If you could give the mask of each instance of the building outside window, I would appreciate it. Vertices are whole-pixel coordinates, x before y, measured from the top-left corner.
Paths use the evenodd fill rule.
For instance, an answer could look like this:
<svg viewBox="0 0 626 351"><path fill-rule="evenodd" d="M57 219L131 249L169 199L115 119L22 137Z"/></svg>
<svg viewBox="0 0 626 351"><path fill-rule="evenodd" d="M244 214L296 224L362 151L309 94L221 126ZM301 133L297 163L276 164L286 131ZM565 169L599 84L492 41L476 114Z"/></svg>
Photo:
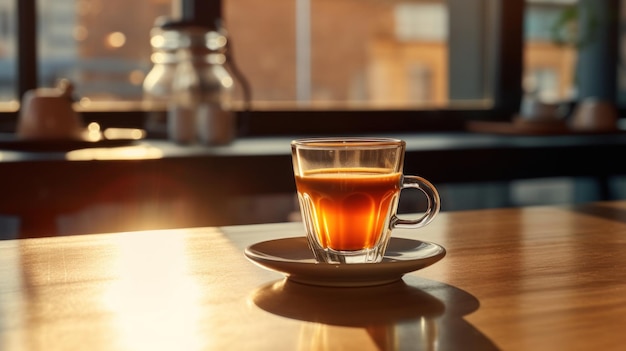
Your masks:
<svg viewBox="0 0 626 351"><path fill-rule="evenodd" d="M251 84L254 107L261 110L300 109L414 110L427 109L451 110L459 102L468 102L451 93L454 84L462 84L463 78L455 77L451 69L451 52L450 23L464 20L450 17L449 1L437 0L277 0L269 3L255 0L223 0L223 10L226 26L231 36L236 62ZM115 104L123 101L138 102L142 99L142 82L151 67L149 33L155 19L160 16L179 16L180 1L172 0L29 0L35 2L37 14L36 36L38 86L52 86L58 78L70 78L74 83L83 108L89 110L90 103L105 102L114 109ZM576 91L575 71L576 49L570 45L558 45L553 39L553 27L567 9L577 6L576 0L527 0L524 21L523 89L537 91L541 97L551 101L562 101L574 98ZM16 81L17 43L16 0L0 0L0 101L5 110L17 107ZM489 108L490 94L488 89L476 94L479 108ZM483 55L481 65L489 68L495 62ZM471 0L484 6L490 2ZM487 86L489 82L486 70L483 74Z"/></svg>

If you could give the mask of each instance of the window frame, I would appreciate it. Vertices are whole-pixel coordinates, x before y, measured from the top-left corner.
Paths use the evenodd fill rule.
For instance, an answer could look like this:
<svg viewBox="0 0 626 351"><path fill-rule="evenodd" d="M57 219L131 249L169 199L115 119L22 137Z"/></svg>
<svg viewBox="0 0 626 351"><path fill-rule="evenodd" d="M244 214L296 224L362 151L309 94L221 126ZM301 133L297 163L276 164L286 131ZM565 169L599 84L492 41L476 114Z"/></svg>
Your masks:
<svg viewBox="0 0 626 351"><path fill-rule="evenodd" d="M489 106L467 107L454 107L442 109L424 109L418 108L396 109L338 109L334 108L313 110L304 108L278 109L264 108L238 112L242 128L239 136L309 135L351 134L464 130L466 121L475 119L490 120L508 120L518 110L521 99L524 0L448 0L451 15L460 14L450 20L450 56L455 57L455 51L467 49L467 40L456 40L458 35L468 36L467 25L472 26L471 41L475 41L481 49L470 52L472 62L480 67L467 65L467 56L462 60L451 60L449 69L456 75L472 77L477 80L481 78L473 72L480 68L484 81L477 81L474 88L486 89L485 94L493 103ZM18 0L17 5L17 43L18 47L16 95L21 98L26 90L37 88L37 29L36 0ZM146 112L138 108L134 110L113 109L105 111L82 111L85 122L97 121L105 128L109 126L142 127ZM211 25L222 14L222 1L180 0L182 18ZM14 127L19 111L0 113L0 127L4 132ZM480 8L486 17L472 22L467 20L468 16L461 16L468 6ZM485 21L488 16L494 20ZM485 50L488 46L494 50ZM491 10L490 16L485 15Z"/></svg>

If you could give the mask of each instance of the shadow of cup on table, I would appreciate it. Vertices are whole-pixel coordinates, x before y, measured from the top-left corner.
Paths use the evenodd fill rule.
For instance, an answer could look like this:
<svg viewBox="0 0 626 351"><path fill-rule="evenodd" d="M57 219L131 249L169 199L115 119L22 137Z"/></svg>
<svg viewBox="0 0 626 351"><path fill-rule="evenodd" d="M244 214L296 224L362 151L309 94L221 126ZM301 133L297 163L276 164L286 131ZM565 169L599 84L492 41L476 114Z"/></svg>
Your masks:
<svg viewBox="0 0 626 351"><path fill-rule="evenodd" d="M340 334L344 344L349 331L345 328L356 328L351 331L356 332L354 342L361 336L365 335L374 342L379 349L410 349L423 350L446 349L481 350L497 350L493 343L461 318L478 308L478 301L471 295L459 289L437 282L422 280L419 286L423 285L425 289L407 284L404 280L389 284L369 287L349 288L326 287L301 284L285 279L268 284L257 289L250 294L249 300L264 311L287 318L308 322L302 326L299 348L320 350L331 349L338 342ZM431 294L430 289L445 296L445 302Z"/></svg>

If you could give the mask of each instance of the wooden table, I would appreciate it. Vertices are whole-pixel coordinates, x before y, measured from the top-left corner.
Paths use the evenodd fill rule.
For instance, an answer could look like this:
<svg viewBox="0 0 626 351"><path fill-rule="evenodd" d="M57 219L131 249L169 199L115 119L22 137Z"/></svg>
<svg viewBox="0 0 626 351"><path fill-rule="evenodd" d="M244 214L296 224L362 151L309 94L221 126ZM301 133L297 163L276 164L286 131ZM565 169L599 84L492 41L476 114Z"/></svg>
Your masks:
<svg viewBox="0 0 626 351"><path fill-rule="evenodd" d="M537 207L441 213L430 226L416 231L396 231L395 236L436 242L447 248L447 256L430 267L405 275L400 282L369 288L334 288L310 286L285 281L281 274L260 268L243 257L244 248L258 241L303 235L301 223L288 223L103 234L0 241L0 349L5 351L34 350L300 350L349 349L474 350L623 350L626 340L626 202L604 202L571 207Z"/></svg>

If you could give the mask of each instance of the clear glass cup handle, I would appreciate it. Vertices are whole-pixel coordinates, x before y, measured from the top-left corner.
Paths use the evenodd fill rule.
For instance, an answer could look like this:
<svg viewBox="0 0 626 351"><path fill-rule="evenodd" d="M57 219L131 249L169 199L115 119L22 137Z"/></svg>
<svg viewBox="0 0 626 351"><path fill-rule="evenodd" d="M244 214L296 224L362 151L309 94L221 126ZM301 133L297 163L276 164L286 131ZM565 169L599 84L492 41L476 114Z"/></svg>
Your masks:
<svg viewBox="0 0 626 351"><path fill-rule="evenodd" d="M402 181L401 190L412 188L420 190L426 197L428 201L428 207L423 215L416 219L403 219L394 214L391 219L391 228L417 228L425 226L431 222L440 210L440 199L439 194L435 187L430 182L423 178L416 176L404 175Z"/></svg>

